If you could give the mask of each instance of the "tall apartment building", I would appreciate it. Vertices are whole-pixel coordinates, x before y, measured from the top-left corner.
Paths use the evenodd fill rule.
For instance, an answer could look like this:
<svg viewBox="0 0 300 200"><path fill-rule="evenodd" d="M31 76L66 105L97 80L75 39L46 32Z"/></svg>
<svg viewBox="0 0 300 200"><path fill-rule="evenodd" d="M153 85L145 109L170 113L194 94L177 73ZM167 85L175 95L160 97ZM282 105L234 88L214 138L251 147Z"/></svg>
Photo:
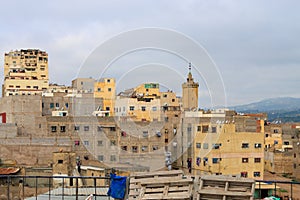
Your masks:
<svg viewBox="0 0 300 200"><path fill-rule="evenodd" d="M2 87L2 96L17 95L32 95L40 93L45 90L49 87L48 66L48 55L46 52L36 49L29 49L25 50L21 49L21 50L12 51L5 54L4 61L5 59L4 68L4 83Z"/></svg>

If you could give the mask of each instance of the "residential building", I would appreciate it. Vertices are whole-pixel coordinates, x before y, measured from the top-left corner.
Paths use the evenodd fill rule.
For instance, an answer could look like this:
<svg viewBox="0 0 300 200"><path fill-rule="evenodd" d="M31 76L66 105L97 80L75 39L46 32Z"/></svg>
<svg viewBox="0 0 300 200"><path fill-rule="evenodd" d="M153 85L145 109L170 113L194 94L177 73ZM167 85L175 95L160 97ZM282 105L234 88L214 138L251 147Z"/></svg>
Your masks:
<svg viewBox="0 0 300 200"><path fill-rule="evenodd" d="M115 79L111 78L103 78L94 83L94 97L97 98L102 98L103 100L103 106L99 108L99 110L106 111L108 111L109 116L114 116L115 101L116 95L116 90Z"/></svg>
<svg viewBox="0 0 300 200"><path fill-rule="evenodd" d="M24 50L22 49L20 50L12 51L8 53L5 53L4 60L4 83L2 89L2 96L17 95L33 95L38 94L45 90L49 87L48 66L48 55L46 52L36 49L28 49Z"/></svg>

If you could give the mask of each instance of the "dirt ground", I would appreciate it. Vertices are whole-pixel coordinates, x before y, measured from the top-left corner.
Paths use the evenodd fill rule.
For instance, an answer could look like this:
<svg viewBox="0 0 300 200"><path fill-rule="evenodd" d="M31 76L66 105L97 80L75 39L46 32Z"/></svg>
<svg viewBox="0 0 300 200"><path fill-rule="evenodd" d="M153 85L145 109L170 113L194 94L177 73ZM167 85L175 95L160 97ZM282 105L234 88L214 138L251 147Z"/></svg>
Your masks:
<svg viewBox="0 0 300 200"><path fill-rule="evenodd" d="M277 190L276 194L283 198L284 199L289 199L291 196L291 194L293 198L291 199L296 200L300 200L300 184L293 184L292 189L292 194L291 191L291 184L282 184L278 183L277 185L280 187L281 191ZM273 174L269 172L264 172L264 180L267 181L291 181L293 180L276 174ZM280 192L284 190L288 192Z"/></svg>

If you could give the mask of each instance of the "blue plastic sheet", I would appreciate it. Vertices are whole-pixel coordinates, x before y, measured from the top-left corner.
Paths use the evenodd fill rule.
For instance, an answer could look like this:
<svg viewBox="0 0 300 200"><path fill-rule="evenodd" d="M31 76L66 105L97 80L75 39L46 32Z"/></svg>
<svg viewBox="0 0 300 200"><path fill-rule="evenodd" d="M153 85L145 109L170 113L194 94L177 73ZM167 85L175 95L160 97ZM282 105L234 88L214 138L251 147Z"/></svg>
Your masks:
<svg viewBox="0 0 300 200"><path fill-rule="evenodd" d="M114 174L110 174L110 177L111 181L109 189L107 195L117 199L123 199L125 197L126 187L126 181L127 177L122 176L118 176Z"/></svg>

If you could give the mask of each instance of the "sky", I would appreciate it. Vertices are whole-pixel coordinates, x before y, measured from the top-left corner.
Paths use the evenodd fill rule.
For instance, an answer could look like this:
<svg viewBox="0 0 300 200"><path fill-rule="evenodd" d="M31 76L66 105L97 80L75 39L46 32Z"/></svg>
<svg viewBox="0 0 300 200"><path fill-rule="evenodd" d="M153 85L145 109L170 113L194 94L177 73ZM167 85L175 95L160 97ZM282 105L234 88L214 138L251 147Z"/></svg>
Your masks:
<svg viewBox="0 0 300 200"><path fill-rule="evenodd" d="M101 60L110 53L104 44L111 46L111 41L125 33L150 27L173 32L190 39L203 48L201 52L211 59L211 63L198 63L191 60L192 63L196 63L192 70L195 79L199 84L200 107L207 107L218 104L237 105L249 103L268 98L279 97L300 97L299 89L300 81L300 24L299 1L255 0L189 0L183 1L177 0L169 1L137 0L119 1L113 0L61 1L55 0L42 2L33 0L23 1L1 1L0 24L0 66L4 65L4 53L15 49L37 48L49 53L49 71L50 83L70 85L72 80L80 76L94 55ZM104 76L111 76L117 79L117 89L121 91L135 86L143 81L162 82L161 86L175 91L180 96L182 83L185 79L188 72L188 61L167 52L156 49L143 49L124 56L109 65L101 63L97 68L105 68L107 74L100 74L89 67L87 76L98 78ZM135 44L138 39L131 35L131 39L121 41L120 46ZM184 45L174 37L165 37L168 44ZM210 86L216 82L224 89L219 91ZM193 49L182 47L187 54L195 53ZM211 70L215 77L208 76L204 70ZM223 96L222 101L212 101L219 96ZM151 36L145 34L143 39L148 41ZM1 80L3 83L3 67L1 67ZM117 49L119 44L113 43Z"/></svg>

